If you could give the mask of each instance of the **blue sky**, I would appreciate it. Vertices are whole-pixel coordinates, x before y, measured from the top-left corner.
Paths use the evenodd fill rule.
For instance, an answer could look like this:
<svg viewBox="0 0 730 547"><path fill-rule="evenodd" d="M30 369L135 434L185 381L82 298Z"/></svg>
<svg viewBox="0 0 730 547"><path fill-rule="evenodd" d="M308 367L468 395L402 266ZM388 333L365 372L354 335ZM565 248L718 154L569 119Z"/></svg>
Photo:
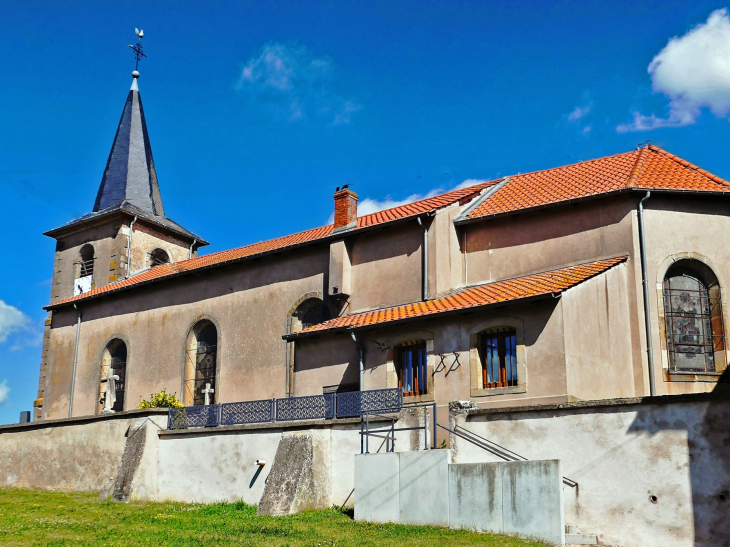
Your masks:
<svg viewBox="0 0 730 547"><path fill-rule="evenodd" d="M698 1L626 2L314 2L66 2L56 5L29 1L4 4L0 30L4 83L0 91L0 188L4 202L0 251L0 423L17 422L20 410L31 410L36 393L45 305L49 301L54 242L41 234L91 210L131 80L134 27L145 29L144 51L139 84L167 216L213 242L204 252L218 251L325 224L331 213L333 188L349 181L368 210L457 186L469 179L483 179L546 168L630 150L647 139L725 178L730 178L728 151L730 99L730 20L719 3Z"/></svg>

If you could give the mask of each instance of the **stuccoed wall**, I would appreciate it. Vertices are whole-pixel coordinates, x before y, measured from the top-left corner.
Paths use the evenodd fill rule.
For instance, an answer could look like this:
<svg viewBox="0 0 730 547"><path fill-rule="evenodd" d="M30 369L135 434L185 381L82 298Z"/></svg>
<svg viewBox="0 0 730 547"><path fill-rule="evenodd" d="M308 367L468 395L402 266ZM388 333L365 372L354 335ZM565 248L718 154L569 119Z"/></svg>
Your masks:
<svg viewBox="0 0 730 547"><path fill-rule="evenodd" d="M113 486L125 446L127 431L136 424L146 421L153 432L166 425L167 416L164 411L135 411L118 415L81 419L60 420L0 427L0 486L65 491L98 492L110 490ZM138 481L149 483L148 475ZM148 450L154 445L147 443Z"/></svg>
<svg viewBox="0 0 730 547"><path fill-rule="evenodd" d="M578 482L577 489L564 485L565 522L577 525L579 532L598 535L599 544L619 546L671 547L727 545L730 541L730 527L726 524L730 507L730 460L726 454L730 442L730 397L725 393L586 402L518 409L461 411L452 404L455 423L528 459L561 459L563 476ZM454 461L458 463L503 461L498 457L461 439L453 437Z"/></svg>

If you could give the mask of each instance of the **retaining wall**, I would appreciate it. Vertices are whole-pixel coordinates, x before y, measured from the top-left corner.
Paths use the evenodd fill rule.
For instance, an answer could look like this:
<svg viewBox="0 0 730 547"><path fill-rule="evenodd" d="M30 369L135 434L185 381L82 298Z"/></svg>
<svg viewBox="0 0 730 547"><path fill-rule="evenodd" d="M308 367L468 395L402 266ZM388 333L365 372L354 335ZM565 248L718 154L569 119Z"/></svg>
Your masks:
<svg viewBox="0 0 730 547"><path fill-rule="evenodd" d="M577 482L577 487L563 486L566 522L577 525L579 532L598 535L599 544L649 547L730 546L730 455L730 400L726 393L711 394L599 401L507 409L464 409L462 405L452 405L452 422L524 457L531 459L560 459L563 475ZM495 455L452 435L453 462L466 463L503 460Z"/></svg>

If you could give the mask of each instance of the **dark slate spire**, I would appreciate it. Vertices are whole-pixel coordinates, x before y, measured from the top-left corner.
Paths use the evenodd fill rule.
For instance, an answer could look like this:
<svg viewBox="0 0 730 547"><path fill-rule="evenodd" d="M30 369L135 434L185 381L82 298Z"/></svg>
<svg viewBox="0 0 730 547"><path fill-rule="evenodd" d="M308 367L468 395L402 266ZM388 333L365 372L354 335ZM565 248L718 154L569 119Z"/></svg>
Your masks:
<svg viewBox="0 0 730 547"><path fill-rule="evenodd" d="M125 201L151 214L164 217L164 212L155 169L137 81L139 74L136 70L117 131L94 206L93 211L97 212L112 207L121 205Z"/></svg>

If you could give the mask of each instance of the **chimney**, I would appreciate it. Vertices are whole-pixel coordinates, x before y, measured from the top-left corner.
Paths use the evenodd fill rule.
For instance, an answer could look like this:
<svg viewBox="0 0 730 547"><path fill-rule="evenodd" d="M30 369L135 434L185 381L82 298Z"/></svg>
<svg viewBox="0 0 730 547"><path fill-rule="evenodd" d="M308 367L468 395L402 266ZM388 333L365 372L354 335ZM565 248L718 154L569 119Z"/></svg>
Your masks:
<svg viewBox="0 0 730 547"><path fill-rule="evenodd" d="M338 186L334 195L335 208L334 213L334 232L343 231L354 228L357 224L357 208L358 196L345 185L341 190Z"/></svg>

